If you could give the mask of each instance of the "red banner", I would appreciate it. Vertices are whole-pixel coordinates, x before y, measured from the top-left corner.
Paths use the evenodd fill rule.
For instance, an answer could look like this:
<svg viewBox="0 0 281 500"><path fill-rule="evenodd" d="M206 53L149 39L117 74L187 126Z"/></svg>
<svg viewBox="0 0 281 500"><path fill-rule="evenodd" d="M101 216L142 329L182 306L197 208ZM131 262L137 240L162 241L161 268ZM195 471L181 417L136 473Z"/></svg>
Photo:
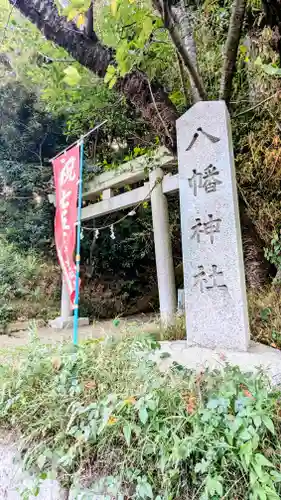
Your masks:
<svg viewBox="0 0 281 500"><path fill-rule="evenodd" d="M80 161L79 146L75 146L52 161L53 165L56 194L55 236L56 248L59 261L68 290L72 306L74 306L75 292L76 269L73 257L75 247L76 237L77 205L77 200L79 173L79 165Z"/></svg>

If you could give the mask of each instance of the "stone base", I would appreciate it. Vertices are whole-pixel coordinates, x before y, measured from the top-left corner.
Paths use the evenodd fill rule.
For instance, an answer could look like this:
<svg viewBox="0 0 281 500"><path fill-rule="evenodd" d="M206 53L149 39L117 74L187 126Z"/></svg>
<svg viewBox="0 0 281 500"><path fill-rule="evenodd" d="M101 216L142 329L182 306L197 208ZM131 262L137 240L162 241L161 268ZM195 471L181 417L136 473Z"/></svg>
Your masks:
<svg viewBox="0 0 281 500"><path fill-rule="evenodd" d="M67 319L62 319L64 318L59 317L53 320L49 320L48 324L51 328L56 329L69 329L73 328L74 319L73 315ZM80 327L89 325L89 318L82 318L82 317L78 319L78 326Z"/></svg>
<svg viewBox="0 0 281 500"><path fill-rule="evenodd" d="M156 358L161 370L165 370L174 362L178 363L198 372L207 368L214 369L222 369L227 363L240 367L243 372L254 372L261 368L268 374L274 385L281 383L281 351L258 343L251 342L248 352L243 352L224 350L213 350L196 346L189 346L186 341L174 341L172 342L166 341L161 343L161 350L155 353ZM163 356L164 353L169 353L168 357Z"/></svg>

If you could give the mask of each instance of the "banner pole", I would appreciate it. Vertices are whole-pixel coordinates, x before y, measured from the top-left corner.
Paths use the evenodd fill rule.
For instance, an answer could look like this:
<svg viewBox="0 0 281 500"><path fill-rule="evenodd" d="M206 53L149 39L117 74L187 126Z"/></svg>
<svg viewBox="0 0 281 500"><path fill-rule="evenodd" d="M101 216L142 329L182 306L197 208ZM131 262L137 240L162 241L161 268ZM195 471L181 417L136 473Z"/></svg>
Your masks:
<svg viewBox="0 0 281 500"><path fill-rule="evenodd" d="M82 200L82 185L83 167L84 145L83 139L80 144L80 168L79 179L78 200L77 223L76 249L76 269L75 292L74 312L73 335L73 343L76 347L78 344L78 331L79 309L79 288L80 266L80 254L81 232L81 222Z"/></svg>
<svg viewBox="0 0 281 500"><path fill-rule="evenodd" d="M59 153L49 160L51 162L61 155L74 146L79 142L87 137L95 131L97 130L109 120L104 120L104 121L97 125L85 134L80 137L81 138L77 140L72 143Z"/></svg>

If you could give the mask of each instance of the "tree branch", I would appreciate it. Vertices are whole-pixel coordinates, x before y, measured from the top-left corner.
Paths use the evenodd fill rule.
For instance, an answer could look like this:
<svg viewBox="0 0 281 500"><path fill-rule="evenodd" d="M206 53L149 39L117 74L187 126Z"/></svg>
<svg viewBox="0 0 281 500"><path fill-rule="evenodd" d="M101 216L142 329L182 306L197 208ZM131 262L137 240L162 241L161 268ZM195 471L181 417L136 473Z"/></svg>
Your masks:
<svg viewBox="0 0 281 500"><path fill-rule="evenodd" d="M247 0L234 0L226 43L225 48L225 55L220 86L220 91L219 98L226 101L228 103L231 97L232 83L236 65L237 54L243 25Z"/></svg>
<svg viewBox="0 0 281 500"><path fill-rule="evenodd" d="M28 17L47 38L63 48L84 66L88 68L101 77L104 77L109 64L114 62L114 56L112 50L102 45L96 38L95 42L86 36L84 32L78 30L74 22L68 21L65 16L60 16L54 0L17 0L16 8L20 10L24 16ZM13 5L13 0L8 1Z"/></svg>
<svg viewBox="0 0 281 500"><path fill-rule="evenodd" d="M186 80L184 70L184 66L181 57L177 51L177 55L179 70L182 87L182 90L185 97L185 103L187 107L189 103L190 102L188 90L186 84Z"/></svg>
<svg viewBox="0 0 281 500"><path fill-rule="evenodd" d="M55 62L66 63L73 63L74 61L74 59L56 58L49 57L49 56L39 51L37 51L39 55L41 55L43 59L44 62L51 63Z"/></svg>
<svg viewBox="0 0 281 500"><path fill-rule="evenodd" d="M169 32L172 40L176 48L189 72L191 80L197 90L198 94L200 100L207 100L207 95L200 77L199 73L194 65L186 46L182 41L180 33L177 27L171 10L169 4L168 0L153 0L153 4L160 14L163 20L164 24L166 28Z"/></svg>
<svg viewBox="0 0 281 500"><path fill-rule="evenodd" d="M162 118L161 114L158 109L153 93L149 79L147 79L150 92L152 100L153 103L156 111L162 123L165 130L167 136L170 137L171 142L172 140L172 139L170 135L169 131L163 119Z"/></svg>
<svg viewBox="0 0 281 500"><path fill-rule="evenodd" d="M54 0L17 0L16 7L24 16L29 18L45 36L49 40L64 48L74 59L103 79L110 64L116 65L114 51L110 48L103 45L95 35L94 39L90 39L84 31L79 31L74 23L67 20L65 16L60 16ZM167 94L159 83L155 83L151 85L154 97L157 103L157 109L161 114L161 121L153 103L146 75L142 72L138 70L134 70L123 77L118 79L116 86L117 90L123 93L126 99L132 103L158 135L163 137L162 142L169 148L174 151L176 147L176 137L175 122L178 116L176 109L169 99ZM168 129L169 135L166 134L166 128ZM13 0L8 1L13 5ZM163 120L165 124L163 128Z"/></svg>
<svg viewBox="0 0 281 500"><path fill-rule="evenodd" d="M194 24L191 11L186 8L183 0L180 0L171 10L172 15L174 20L177 24L179 28L181 34L182 42L186 49L189 55L189 57L193 65L199 76L199 72L197 64L197 55L196 46L193 34L193 24ZM198 102L200 99L201 101L199 92L189 72L191 90L193 102ZM184 72L182 76L184 77Z"/></svg>

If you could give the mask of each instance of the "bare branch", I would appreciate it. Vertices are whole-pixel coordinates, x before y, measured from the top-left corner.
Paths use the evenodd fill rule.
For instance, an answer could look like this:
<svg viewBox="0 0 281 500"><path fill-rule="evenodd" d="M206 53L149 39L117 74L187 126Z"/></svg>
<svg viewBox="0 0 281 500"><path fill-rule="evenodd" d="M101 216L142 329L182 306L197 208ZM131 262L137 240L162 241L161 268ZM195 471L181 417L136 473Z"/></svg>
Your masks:
<svg viewBox="0 0 281 500"><path fill-rule="evenodd" d="M53 58L39 51L37 51L39 55L41 55L44 61L44 62L48 62L52 63L53 62L68 63L72 63L76 60L72 59L58 58Z"/></svg>
<svg viewBox="0 0 281 500"><path fill-rule="evenodd" d="M153 0L153 5L158 11L161 15L165 26L169 32L172 40L176 48L182 59L184 64L187 68L191 79L195 86L198 92L199 99L203 100L207 100L207 95L200 77L199 73L194 65L186 46L182 41L180 33L176 24L172 13L167 1L163 0L162 6L160 0Z"/></svg>
<svg viewBox="0 0 281 500"><path fill-rule="evenodd" d="M149 79L147 79L150 92L153 104L161 122L166 133L166 134L170 139L172 142L172 138L167 127L165 123L157 106L153 92L151 86Z"/></svg>
<svg viewBox="0 0 281 500"><path fill-rule="evenodd" d="M186 76L184 72L184 68L183 63L181 57L177 52L178 63L180 76L181 79L182 89L183 92L185 97L185 101L186 105L188 105L190 100L189 97L189 95L186 84Z"/></svg>
<svg viewBox="0 0 281 500"><path fill-rule="evenodd" d="M254 110L255 109L259 107L263 104L264 104L270 100L280 95L280 91L278 90L273 94L266 98L260 102L249 108L234 115L235 118L242 115ZM278 125L278 127L280 131L280 127Z"/></svg>
<svg viewBox="0 0 281 500"><path fill-rule="evenodd" d="M236 65L237 54L243 25L247 0L234 0L226 43L225 48L225 55L220 87L220 91L219 98L226 101L228 103L231 97L232 83Z"/></svg>

